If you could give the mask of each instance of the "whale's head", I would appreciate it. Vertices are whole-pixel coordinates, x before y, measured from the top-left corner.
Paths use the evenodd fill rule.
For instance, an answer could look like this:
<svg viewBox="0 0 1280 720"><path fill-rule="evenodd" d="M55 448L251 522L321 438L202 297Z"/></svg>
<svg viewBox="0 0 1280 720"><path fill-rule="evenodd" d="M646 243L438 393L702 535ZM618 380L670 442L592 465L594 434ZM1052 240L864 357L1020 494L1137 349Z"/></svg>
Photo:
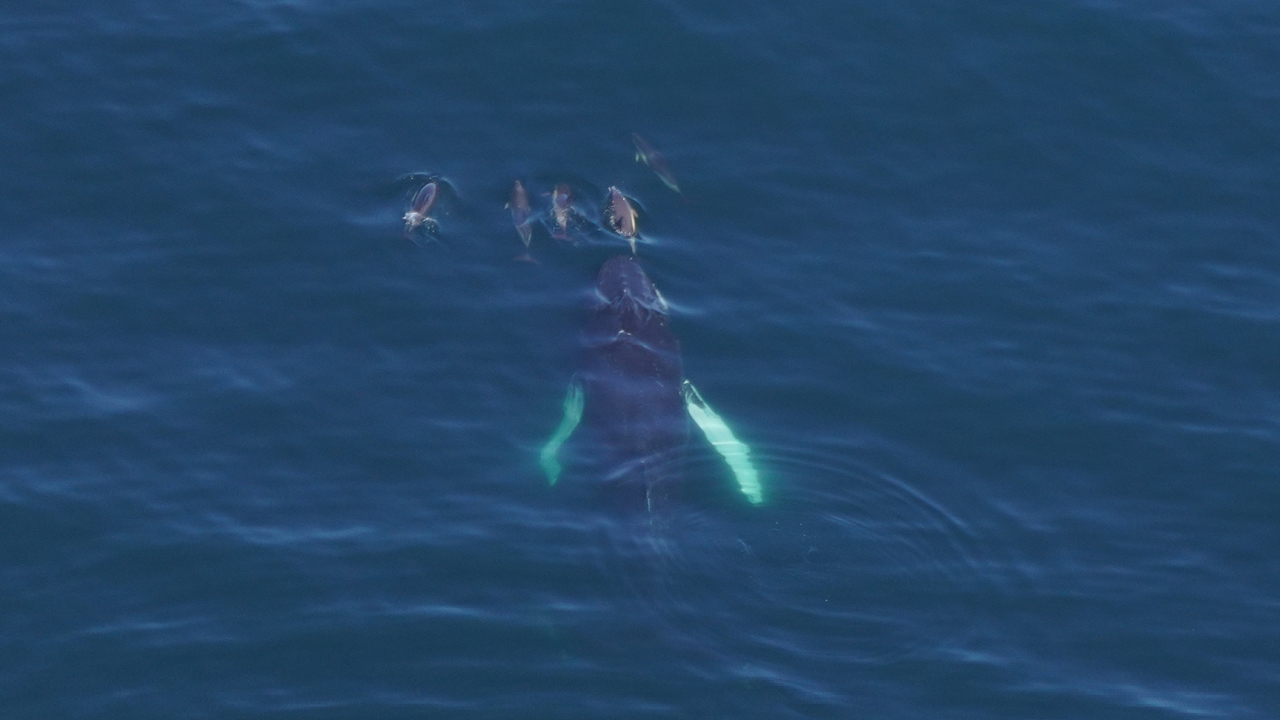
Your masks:
<svg viewBox="0 0 1280 720"><path fill-rule="evenodd" d="M609 306L611 312L623 325L623 330L634 331L634 325L643 325L653 320L655 314L665 317L668 312L668 306L635 256L619 255L610 259L602 266L597 278L597 291L602 301Z"/></svg>

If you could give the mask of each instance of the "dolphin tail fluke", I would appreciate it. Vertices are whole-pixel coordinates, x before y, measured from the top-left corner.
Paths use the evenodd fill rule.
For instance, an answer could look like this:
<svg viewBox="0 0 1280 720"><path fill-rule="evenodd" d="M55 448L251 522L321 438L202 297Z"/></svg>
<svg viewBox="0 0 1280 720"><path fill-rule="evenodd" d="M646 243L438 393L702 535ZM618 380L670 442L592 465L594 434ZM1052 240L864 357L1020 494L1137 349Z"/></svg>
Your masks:
<svg viewBox="0 0 1280 720"><path fill-rule="evenodd" d="M709 406L690 382L685 379L682 390L688 412L716 451L722 456L733 472L741 492L752 504L757 505L763 502L763 492L758 472L750 460L750 448L736 437L721 417Z"/></svg>
<svg viewBox="0 0 1280 720"><path fill-rule="evenodd" d="M575 378L570 384L564 402L564 412L561 422L551 437L540 451L540 466L547 477L550 485L554 486L558 480L562 470L558 457L558 452L580 422L583 414L584 398L582 384Z"/></svg>

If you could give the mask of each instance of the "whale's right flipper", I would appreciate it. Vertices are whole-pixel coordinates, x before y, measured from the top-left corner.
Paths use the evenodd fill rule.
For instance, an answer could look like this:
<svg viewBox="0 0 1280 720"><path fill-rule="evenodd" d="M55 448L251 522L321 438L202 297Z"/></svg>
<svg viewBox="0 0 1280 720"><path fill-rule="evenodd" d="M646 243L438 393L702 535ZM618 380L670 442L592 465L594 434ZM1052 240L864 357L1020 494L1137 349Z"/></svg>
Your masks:
<svg viewBox="0 0 1280 720"><path fill-rule="evenodd" d="M560 424L540 452L540 465L547 477L550 485L554 486L563 470L558 458L558 452L580 422L583 414L584 400L583 388L579 380L575 377L570 384L564 402L564 413Z"/></svg>
<svg viewBox="0 0 1280 720"><path fill-rule="evenodd" d="M691 382L684 380L682 388L687 410L694 421L698 425L714 448L725 460L733 472L740 490L752 504L759 505L763 500L762 485L757 471L750 461L750 448L736 437L721 417L708 406Z"/></svg>

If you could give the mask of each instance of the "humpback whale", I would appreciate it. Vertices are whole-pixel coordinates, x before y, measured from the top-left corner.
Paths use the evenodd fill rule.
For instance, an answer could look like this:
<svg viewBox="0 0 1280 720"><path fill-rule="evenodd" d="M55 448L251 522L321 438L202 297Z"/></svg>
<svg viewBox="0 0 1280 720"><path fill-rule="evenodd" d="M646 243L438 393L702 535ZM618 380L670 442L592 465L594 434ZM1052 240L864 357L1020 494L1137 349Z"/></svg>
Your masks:
<svg viewBox="0 0 1280 720"><path fill-rule="evenodd" d="M582 421L597 441L595 460L601 483L624 508L656 512L672 504L679 496L683 452L690 439L691 418L732 469L740 490L753 505L762 502L761 486L748 449L684 377L679 343L671 329L668 305L634 256L618 255L606 261L597 275L594 297L583 334L583 359L566 395L562 421L540 453L541 466L553 486L562 472L558 451Z"/></svg>

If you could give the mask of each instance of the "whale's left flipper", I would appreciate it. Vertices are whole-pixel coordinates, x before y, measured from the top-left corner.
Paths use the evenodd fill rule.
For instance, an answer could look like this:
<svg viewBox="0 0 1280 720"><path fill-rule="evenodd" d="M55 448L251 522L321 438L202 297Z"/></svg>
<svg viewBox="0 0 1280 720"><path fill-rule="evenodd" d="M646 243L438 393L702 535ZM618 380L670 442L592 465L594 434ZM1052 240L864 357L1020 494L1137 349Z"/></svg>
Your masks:
<svg viewBox="0 0 1280 720"><path fill-rule="evenodd" d="M763 500L762 488L758 472L750 460L750 448L736 437L720 416L709 407L689 380L684 380L682 388L687 410L694 421L703 432L716 451L722 456L733 471L740 490L752 504L760 504Z"/></svg>
<svg viewBox="0 0 1280 720"><path fill-rule="evenodd" d="M583 414L584 400L583 387L576 377L570 384L564 402L564 414L560 424L540 452L540 465L547 477L550 485L554 486L563 470L558 458L558 452L580 422Z"/></svg>

